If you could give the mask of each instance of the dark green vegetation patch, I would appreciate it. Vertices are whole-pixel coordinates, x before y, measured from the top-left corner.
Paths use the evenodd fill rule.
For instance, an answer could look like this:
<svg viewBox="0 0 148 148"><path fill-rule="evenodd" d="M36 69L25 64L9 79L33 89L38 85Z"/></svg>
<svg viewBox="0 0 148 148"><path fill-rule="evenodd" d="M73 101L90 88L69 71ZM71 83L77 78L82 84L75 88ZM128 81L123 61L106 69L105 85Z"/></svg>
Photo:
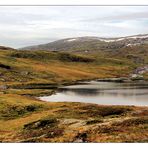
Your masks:
<svg viewBox="0 0 148 148"><path fill-rule="evenodd" d="M7 120L13 119L24 116L25 115L41 110L42 106L40 105L33 105L35 104L25 106L15 105L5 104L1 104L0 111L0 119Z"/></svg>

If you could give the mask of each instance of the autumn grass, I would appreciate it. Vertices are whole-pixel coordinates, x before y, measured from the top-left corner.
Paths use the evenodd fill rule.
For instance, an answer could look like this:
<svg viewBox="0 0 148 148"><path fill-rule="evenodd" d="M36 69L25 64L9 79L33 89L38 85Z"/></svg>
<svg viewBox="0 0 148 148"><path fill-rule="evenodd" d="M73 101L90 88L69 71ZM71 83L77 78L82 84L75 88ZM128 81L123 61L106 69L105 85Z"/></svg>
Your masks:
<svg viewBox="0 0 148 148"><path fill-rule="evenodd" d="M43 88L45 89L38 89L32 88L34 89L9 89L2 92L5 94L16 94L20 95L24 96L22 95L27 96L37 96L35 97L41 96L50 95L56 92L55 91L55 90L47 88L49 89L47 89Z"/></svg>
<svg viewBox="0 0 148 148"><path fill-rule="evenodd" d="M32 114L30 113L35 112L41 110L42 110L42 104L39 103L34 101L27 101L25 102L24 98L23 101L21 100L23 97L15 95L1 95L0 98L0 120L8 120L18 118L23 116L27 114ZM16 98L13 97L15 96Z"/></svg>
<svg viewBox="0 0 148 148"><path fill-rule="evenodd" d="M132 142L146 142L147 140L148 111L147 107L121 106L104 106L92 104L78 103L52 103L40 101L31 97L26 96L22 96L14 94L3 94L0 98L1 103L0 104L0 133L2 133L0 136L0 141L5 142L127 142L125 141ZM127 135L129 137L122 138ZM15 108L12 111L11 107ZM144 133L141 135L141 131Z"/></svg>
<svg viewBox="0 0 148 148"><path fill-rule="evenodd" d="M145 80L148 80L148 72L144 74L143 75Z"/></svg>
<svg viewBox="0 0 148 148"><path fill-rule="evenodd" d="M120 59L118 59L96 56L90 56L77 54L63 53L58 53L46 51L28 51L4 50L0 50L0 64L3 65L0 69L0 84L15 85L20 84L29 85L27 84L37 83L60 84L58 83L70 82L80 80L95 79L99 78L122 77L127 77L129 74L134 68L134 63ZM5 67L9 67L9 69L7 68Z"/></svg>
<svg viewBox="0 0 148 148"><path fill-rule="evenodd" d="M102 78L123 77L127 77L129 74L137 65L129 60L121 58L104 57L103 54L99 55L92 55L90 56L77 54L63 53L59 53L44 51L18 51L10 49L8 50L0 50L0 126L0 141L3 142L148 142L148 125L147 121L148 111L148 107L120 106L107 106L91 104L69 102L69 103L51 103L41 101L35 98L37 96L54 94L55 89L62 85L73 84L81 80L88 80Z"/></svg>

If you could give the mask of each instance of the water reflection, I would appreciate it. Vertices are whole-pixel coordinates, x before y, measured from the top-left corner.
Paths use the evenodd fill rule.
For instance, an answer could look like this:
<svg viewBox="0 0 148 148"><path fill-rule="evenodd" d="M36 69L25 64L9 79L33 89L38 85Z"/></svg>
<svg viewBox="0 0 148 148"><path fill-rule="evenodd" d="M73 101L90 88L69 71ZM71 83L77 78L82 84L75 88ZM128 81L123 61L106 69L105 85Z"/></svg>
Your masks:
<svg viewBox="0 0 148 148"><path fill-rule="evenodd" d="M99 94L99 91L96 89L62 89L64 90L59 90L60 93L64 93L65 94L70 93L74 93L75 95L84 96L95 96Z"/></svg>
<svg viewBox="0 0 148 148"><path fill-rule="evenodd" d="M83 83L85 84L67 86L59 89L59 91L55 94L51 96L40 97L41 100L55 102L77 102L94 103L108 105L131 105L148 106L148 85L145 83L144 82L142 86L142 83L118 83L106 82L102 82L90 81L92 82Z"/></svg>

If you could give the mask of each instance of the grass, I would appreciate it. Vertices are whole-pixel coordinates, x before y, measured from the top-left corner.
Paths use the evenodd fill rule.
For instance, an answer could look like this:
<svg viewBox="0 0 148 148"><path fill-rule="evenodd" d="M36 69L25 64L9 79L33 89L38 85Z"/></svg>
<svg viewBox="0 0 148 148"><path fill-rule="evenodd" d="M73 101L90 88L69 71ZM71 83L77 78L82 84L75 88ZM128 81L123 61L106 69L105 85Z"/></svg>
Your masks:
<svg viewBox="0 0 148 148"><path fill-rule="evenodd" d="M0 119L7 120L17 118L24 115L34 112L40 109L41 107L42 106L38 106L31 104L33 105L23 106L13 106L6 104L5 104L1 110L0 113L1 111L0 115L1 113ZM7 107L8 109L5 108Z"/></svg>
<svg viewBox="0 0 148 148"><path fill-rule="evenodd" d="M147 111L147 107L121 106L104 106L91 104L77 103L53 103L43 102L30 97L13 94L3 94L0 98L1 102L0 105L0 113L1 117L0 124L0 132L2 133L0 136L0 141L7 142L85 142L118 142L133 141L133 134L140 141L146 141L148 120L147 117L148 113ZM7 110L7 116L1 112L3 107L4 108ZM126 134L130 136L125 139L122 137L126 135ZM14 106L12 111L9 105ZM142 130L143 135L139 136ZM4 107L6 104L8 108Z"/></svg>
<svg viewBox="0 0 148 148"><path fill-rule="evenodd" d="M113 124L116 126L121 126L126 127L136 125L134 126L138 125L136 126L144 124L148 124L148 117L141 117L139 118L135 118L124 120L124 121L120 123L121 122Z"/></svg>
<svg viewBox="0 0 148 148"><path fill-rule="evenodd" d="M47 62L51 60L57 60L65 62L87 62L85 63L90 62L94 62L95 60L95 59L87 57L88 56L77 55L64 52L59 53L44 51L20 51L22 52L18 51L17 52L13 52L9 55L12 57L17 58L24 58L38 60L42 61Z"/></svg>
<svg viewBox="0 0 148 148"><path fill-rule="evenodd" d="M148 72L144 74L143 75L145 80L148 80Z"/></svg>
<svg viewBox="0 0 148 148"><path fill-rule="evenodd" d="M100 119L92 119L94 120L90 120L86 121L86 125L90 125L98 123L102 123L104 121Z"/></svg>
<svg viewBox="0 0 148 148"><path fill-rule="evenodd" d="M45 51L25 51L5 50L0 50L0 64L4 66L0 66L0 72L1 76L0 80L0 84L5 84L9 85L22 84L27 85L35 83L47 83L51 84L55 83L56 84L63 83L66 81L68 82L87 79L92 79L110 77L128 76L130 72L134 67L132 63L126 61L121 59L107 58L96 56L89 56L89 57L86 55L74 54L59 52L58 53Z"/></svg>
<svg viewBox="0 0 148 148"><path fill-rule="evenodd" d="M9 89L4 91L5 94L15 94L27 96L41 96L50 95L54 93L55 91L55 90L47 88L49 89L46 89L45 88L43 89L39 88L41 89L37 89L33 88L34 89Z"/></svg>
<svg viewBox="0 0 148 148"><path fill-rule="evenodd" d="M29 101L25 102L20 101L18 100L23 98L23 97L16 95L15 94L16 98L16 100L13 95L1 95L0 98L0 120L8 120L18 118L28 114L32 114L30 113L36 112L40 110L42 110L42 105L38 103L32 103L34 102L29 103Z"/></svg>
<svg viewBox="0 0 148 148"><path fill-rule="evenodd" d="M121 77L127 77L132 70L139 65L133 63L130 59L118 57L116 56L112 57L101 54L99 55L93 54L89 56L80 54L74 54L62 52L34 51L18 51L11 49L7 50L4 47L4 50L0 50L0 141L3 142L138 142L147 142L148 136L148 120L147 118L148 114L147 107L121 106L105 106L81 103L54 103L44 102L36 99L35 96L49 95L54 93L55 89L62 85L73 84L80 80L88 80L100 78ZM146 73L144 76L147 77Z"/></svg>

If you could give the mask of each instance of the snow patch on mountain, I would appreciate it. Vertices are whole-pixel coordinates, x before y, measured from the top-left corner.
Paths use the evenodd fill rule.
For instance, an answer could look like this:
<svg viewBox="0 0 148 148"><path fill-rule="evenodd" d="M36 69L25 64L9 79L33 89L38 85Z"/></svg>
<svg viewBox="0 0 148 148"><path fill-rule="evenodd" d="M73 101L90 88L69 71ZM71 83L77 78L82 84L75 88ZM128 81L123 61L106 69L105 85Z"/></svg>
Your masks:
<svg viewBox="0 0 148 148"><path fill-rule="evenodd" d="M125 46L129 46L129 47L141 45L142 44L138 43L131 44L130 43Z"/></svg>
<svg viewBox="0 0 148 148"><path fill-rule="evenodd" d="M71 39L65 41L71 42L76 40L78 39L75 38Z"/></svg>
<svg viewBox="0 0 148 148"><path fill-rule="evenodd" d="M117 40L113 40L103 39L99 39L100 41L109 42L115 42Z"/></svg>
<svg viewBox="0 0 148 148"><path fill-rule="evenodd" d="M129 38L137 39L140 38L148 38L148 35L141 35L137 36L131 36L126 38Z"/></svg>
<svg viewBox="0 0 148 148"><path fill-rule="evenodd" d="M106 38L102 39L98 39L101 41L108 42L115 42L124 40L137 39L143 39L148 38L148 35L139 35L135 36L132 36L124 37L113 39L104 39ZM127 45L130 46L130 45L131 44ZM136 45L136 44L135 43L135 45Z"/></svg>

